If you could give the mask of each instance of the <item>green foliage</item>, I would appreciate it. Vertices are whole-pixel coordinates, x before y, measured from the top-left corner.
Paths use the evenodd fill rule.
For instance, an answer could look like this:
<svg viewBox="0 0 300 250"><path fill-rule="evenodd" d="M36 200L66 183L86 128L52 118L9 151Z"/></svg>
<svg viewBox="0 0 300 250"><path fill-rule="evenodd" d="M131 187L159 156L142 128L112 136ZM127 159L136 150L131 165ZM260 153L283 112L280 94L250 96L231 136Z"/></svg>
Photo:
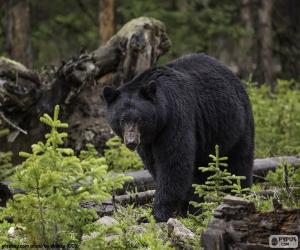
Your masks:
<svg viewBox="0 0 300 250"><path fill-rule="evenodd" d="M121 188L124 182L128 178L121 175L111 175L107 173L107 166L104 158L98 158L94 156L94 150L83 151L80 157L75 156L73 150L62 146L68 133L59 132L59 129L68 128L67 124L62 122L58 119L59 111L59 106L56 105L53 118L45 114L39 119L51 128L50 132L45 135L46 142L40 142L32 145L32 153L21 152L20 155L27 159L17 167L15 175L13 177L13 187L25 191L25 194L18 194L14 196L14 199L9 201L7 207L4 211L3 216L9 215L13 217L16 224L24 229L21 233L27 244L60 244L72 242L76 242L81 238L83 226L92 221L95 216L95 211L85 209L80 206L80 202L86 200L94 200L100 202L111 197L110 192L116 188Z"/></svg>
<svg viewBox="0 0 300 250"><path fill-rule="evenodd" d="M99 44L98 27L98 12L99 0L90 0L80 1L68 0L62 1L58 0L48 1L44 1L30 0L31 16L31 40L35 58L34 65L39 67L45 65L45 61L48 64L54 64L65 58L71 57L78 53L83 48L91 50L96 48Z"/></svg>
<svg viewBox="0 0 300 250"><path fill-rule="evenodd" d="M5 179L13 174L15 170L11 162L12 156L12 152L0 152L0 181Z"/></svg>
<svg viewBox="0 0 300 250"><path fill-rule="evenodd" d="M269 211L273 210L273 203L272 201L273 197L266 197L261 195L260 192L266 189L265 183L253 183L251 187L251 193L245 197L246 199L254 202L255 204L256 209L263 212L265 211Z"/></svg>
<svg viewBox="0 0 300 250"><path fill-rule="evenodd" d="M249 201L253 201L255 205L257 211L265 212L268 211L272 211L274 209L273 204L273 197L264 197L255 193L252 194L246 197Z"/></svg>
<svg viewBox="0 0 300 250"><path fill-rule="evenodd" d="M255 154L257 158L280 155L297 155L300 151L300 101L299 103L300 90L295 87L295 82L292 80L288 81L284 80L278 80L276 92L275 94L270 94L268 87L264 85L258 88L248 83L248 90L252 104L255 122L256 135L255 136L255 145L256 149Z"/></svg>
<svg viewBox="0 0 300 250"><path fill-rule="evenodd" d="M300 165L295 167L291 165L284 161L273 171L269 171L266 177L267 185L271 186L277 194L277 199L284 205L288 207L300 207Z"/></svg>
<svg viewBox="0 0 300 250"><path fill-rule="evenodd" d="M165 242L160 238L162 233L161 229L159 227L156 223L152 215L150 218L149 216L149 223L145 226L145 230L146 229L144 233L140 235L139 239L141 243L141 245L143 245L145 249L158 250L168 250L173 249L170 244L170 242Z"/></svg>
<svg viewBox="0 0 300 250"><path fill-rule="evenodd" d="M193 214L188 214L187 217L178 218L184 226L196 234L199 235L199 237L195 237L194 239L189 241L189 244L195 248L192 249L201 249L201 245L200 236L203 230L204 228L203 224L203 219L198 216L192 215Z"/></svg>
<svg viewBox="0 0 300 250"><path fill-rule="evenodd" d="M247 196L247 199L253 201L258 211L270 211L274 210L273 200L276 200L280 203L285 207L292 208L292 207L299 208L300 204L300 166L292 166L284 160L276 167L275 171L269 171L265 179L266 181L262 183L257 183L252 185L251 190L251 194ZM259 192L265 190L270 190L274 192L274 195L267 197L262 196Z"/></svg>
<svg viewBox="0 0 300 250"><path fill-rule="evenodd" d="M3 180L11 175L15 171L11 162L12 156L12 152L8 151L10 152L0 152L0 181ZM6 128L2 129L0 129L0 138L8 135L10 131ZM1 126L2 122L0 119L0 124Z"/></svg>
<svg viewBox="0 0 300 250"><path fill-rule="evenodd" d="M131 206L121 208L113 215L118 222L118 224L111 227L104 227L101 225L94 225L86 227L86 233L96 232L97 236L86 241L81 245L81 249L93 249L97 250L108 249L137 249L166 250L173 249L167 239L167 234L163 228L160 225L156 224L154 218L150 216L151 210L139 207L135 208ZM137 232L137 228L136 221L140 218L146 216L149 220L149 224L140 225L140 232ZM113 235L112 240L108 240L108 237Z"/></svg>
<svg viewBox="0 0 300 250"><path fill-rule="evenodd" d="M212 211L222 202L224 197L230 192L236 195L242 196L250 190L248 188L242 189L240 183L241 185L241 180L246 178L243 176L237 176L233 175L227 170L228 164L224 162L229 158L225 157L220 157L218 144L215 147L215 155L208 155L212 160L212 162L208 164L208 167L198 167L204 174L209 174L204 184L192 184L195 189L195 193L204 201L200 203L195 202L191 202L192 205L199 208L203 212L199 216L202 221L201 225L206 227L208 222L212 215Z"/></svg>
<svg viewBox="0 0 300 250"><path fill-rule="evenodd" d="M107 162L107 163L109 170L116 172L122 172L134 170L138 170L143 168L143 164L136 152L133 152L126 148L126 146L122 143L120 138L116 136L108 140L106 144L107 148L104 152L104 156Z"/></svg>
<svg viewBox="0 0 300 250"><path fill-rule="evenodd" d="M6 221L2 221L4 222L0 223L0 246L1 246L7 242L7 241L8 236L7 233L11 226L12 226L14 225ZM0 207L0 211L1 213L1 209Z"/></svg>

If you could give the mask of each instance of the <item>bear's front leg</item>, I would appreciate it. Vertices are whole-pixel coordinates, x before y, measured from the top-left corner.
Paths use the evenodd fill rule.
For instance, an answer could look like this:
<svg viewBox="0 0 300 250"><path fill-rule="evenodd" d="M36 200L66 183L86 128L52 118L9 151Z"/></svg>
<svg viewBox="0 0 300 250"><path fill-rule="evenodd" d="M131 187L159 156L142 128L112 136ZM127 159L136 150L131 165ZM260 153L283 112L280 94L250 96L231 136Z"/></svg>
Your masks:
<svg viewBox="0 0 300 250"><path fill-rule="evenodd" d="M166 221L173 216L175 212L180 213L183 205L187 198L190 189L192 184L193 174L193 165L186 155L177 154L176 156L172 157L172 156L163 163L157 162L155 167L156 171L156 196L155 194L153 213L155 218L158 222L162 221Z"/></svg>

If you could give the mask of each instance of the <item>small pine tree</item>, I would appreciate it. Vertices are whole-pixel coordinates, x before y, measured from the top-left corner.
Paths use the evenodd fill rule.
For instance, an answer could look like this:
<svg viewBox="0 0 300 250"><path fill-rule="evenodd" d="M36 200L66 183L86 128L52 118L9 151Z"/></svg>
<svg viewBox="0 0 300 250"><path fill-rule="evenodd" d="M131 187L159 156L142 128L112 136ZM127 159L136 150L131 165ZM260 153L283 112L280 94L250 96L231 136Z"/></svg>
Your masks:
<svg viewBox="0 0 300 250"><path fill-rule="evenodd" d="M67 135L67 133L57 131L68 127L67 123L63 123L58 119L59 111L59 106L56 105L53 118L45 114L39 119L51 128L50 133L45 134L46 142L40 142L32 145L32 153L21 152L20 155L27 159L20 165L16 168L16 173L13 177L13 187L25 191L25 194L19 194L15 195L13 200L9 201L6 209L3 214L13 216L14 222L23 228L22 237L29 244L62 244L72 242L77 242L81 239L83 226L87 223L92 221L95 216L95 211L85 209L80 206L80 202L87 200L93 200L100 202L111 197L110 192L116 188L121 188L124 182L128 178L121 175L111 175L107 173L107 167L105 158L94 157L95 152L91 149L82 153L80 157L76 157L73 150L62 146Z"/></svg>
<svg viewBox="0 0 300 250"><path fill-rule="evenodd" d="M208 164L208 167L198 167L204 173L208 173L209 175L206 180L205 184L194 184L195 192L204 201L200 203L191 201L191 203L194 207L198 207L202 212L200 216L203 221L203 227L207 224L209 220L212 215L212 211L222 202L224 197L230 192L236 195L240 196L244 194L249 191L249 188L241 189L241 180L246 178L243 176L236 176L229 173L227 169L228 165L225 161L227 161L229 157L220 157L219 151L219 147L217 144L215 147L215 155L208 155L212 160L212 162Z"/></svg>

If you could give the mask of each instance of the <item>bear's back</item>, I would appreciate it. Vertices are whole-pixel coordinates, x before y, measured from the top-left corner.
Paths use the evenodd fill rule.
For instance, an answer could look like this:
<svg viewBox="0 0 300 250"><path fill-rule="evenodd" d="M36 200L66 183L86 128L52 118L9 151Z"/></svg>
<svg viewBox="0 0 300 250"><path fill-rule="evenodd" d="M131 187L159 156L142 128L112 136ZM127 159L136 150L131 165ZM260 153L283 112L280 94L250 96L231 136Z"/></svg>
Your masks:
<svg viewBox="0 0 300 250"><path fill-rule="evenodd" d="M166 66L172 69L188 75L199 80L205 85L205 83L211 83L212 80L220 79L225 80L222 82L230 82L233 84L239 84L238 78L234 75L232 71L220 62L213 58L203 53L194 54L189 54L181 57L167 64Z"/></svg>
<svg viewBox="0 0 300 250"><path fill-rule="evenodd" d="M230 69L215 59L202 53L196 54L189 54L181 57L165 65L152 68L149 69L137 76L130 82L120 87L120 89L125 89L134 92L138 89L152 80L156 80L160 89L167 94L170 93L174 93L178 96L182 89L185 89L186 93L189 93L186 98L190 98L192 94L194 99L198 100L204 96L204 98L217 97L216 94L221 91L224 94L228 96L237 95L235 96L245 95L245 90L239 80Z"/></svg>

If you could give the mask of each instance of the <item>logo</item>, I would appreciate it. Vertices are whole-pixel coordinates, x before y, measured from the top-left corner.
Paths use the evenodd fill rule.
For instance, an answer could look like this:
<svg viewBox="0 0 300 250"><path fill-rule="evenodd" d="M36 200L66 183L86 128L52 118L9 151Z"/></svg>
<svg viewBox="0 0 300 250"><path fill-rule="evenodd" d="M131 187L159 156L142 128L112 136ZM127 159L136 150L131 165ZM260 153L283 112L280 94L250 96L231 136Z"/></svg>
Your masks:
<svg viewBox="0 0 300 250"><path fill-rule="evenodd" d="M297 248L298 246L298 236L296 235L271 235L269 238L269 246L272 248Z"/></svg>

